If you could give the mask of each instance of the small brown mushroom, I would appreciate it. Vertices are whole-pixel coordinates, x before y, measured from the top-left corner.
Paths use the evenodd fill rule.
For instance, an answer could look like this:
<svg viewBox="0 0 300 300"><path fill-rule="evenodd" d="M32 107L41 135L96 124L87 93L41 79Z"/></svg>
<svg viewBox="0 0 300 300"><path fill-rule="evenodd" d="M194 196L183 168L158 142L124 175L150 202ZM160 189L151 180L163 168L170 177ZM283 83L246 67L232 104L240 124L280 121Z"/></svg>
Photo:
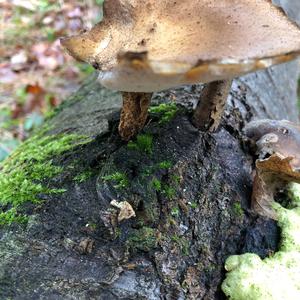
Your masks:
<svg viewBox="0 0 300 300"><path fill-rule="evenodd" d="M272 206L276 192L290 182L300 183L300 126L287 121L263 120L250 122L245 128L245 132L248 137L256 143L258 159L256 161L256 171L253 188L252 197L252 208L260 214L277 220L276 212L273 210Z"/></svg>
<svg viewBox="0 0 300 300"><path fill-rule="evenodd" d="M208 83L196 109L193 122L199 129L213 131L218 127L226 102L232 78L277 64L292 60L300 54L300 30L296 24L292 23L280 9L274 6L270 0L255 1L251 0L198 0L194 1L186 0L177 1L165 0L104 0L104 20L89 31L80 35L62 39L62 44L75 59L91 63L99 72L99 81L105 87L123 92L124 105L119 128L123 139L128 140L144 126L147 116L147 109L153 92L164 90L186 84Z"/></svg>

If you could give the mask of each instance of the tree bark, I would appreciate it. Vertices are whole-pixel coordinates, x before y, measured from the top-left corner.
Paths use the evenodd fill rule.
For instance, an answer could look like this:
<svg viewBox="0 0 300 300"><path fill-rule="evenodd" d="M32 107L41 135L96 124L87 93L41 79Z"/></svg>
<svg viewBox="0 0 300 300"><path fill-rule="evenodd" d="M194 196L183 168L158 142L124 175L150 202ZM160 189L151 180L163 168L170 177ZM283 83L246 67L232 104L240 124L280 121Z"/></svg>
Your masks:
<svg viewBox="0 0 300 300"><path fill-rule="evenodd" d="M71 99L67 100L55 117L48 121L53 133L67 132L89 135L92 139L91 143L55 159L55 163L64 166L64 172L50 182L68 190L62 195L43 195L44 203L33 211L34 217L25 229L17 226L1 228L0 260L0 298L27 299L224 299L219 287L224 277L223 262L229 255L251 251L264 256L277 248L278 232L275 222L257 216L250 211L253 159L244 141L242 130L245 123L255 118L268 118L297 120L296 98L297 64L291 63L235 80L220 131L210 134L201 133L191 124L191 112L183 107L171 121L162 125L154 115L144 130L153 136L153 154L128 148L119 138L117 129L121 98L119 94L102 89L92 77ZM155 95L154 103L173 101L190 108L201 93L202 86L191 86ZM137 216L117 224L108 221L112 200L130 202ZM130 184L121 190L103 179L117 171L126 174ZM92 170L92 176L81 184L72 179L86 169ZM154 167L165 161L171 162L169 169ZM90 240L94 246L90 253L82 249ZM152 187L153 178L160 182L161 189ZM70 167L75 160L75 167Z"/></svg>
<svg viewBox="0 0 300 300"><path fill-rule="evenodd" d="M31 210L32 218L26 227L16 225L0 228L0 299L219 299L225 299L219 287L224 277L223 263L229 255L253 251L263 257L277 248L279 232L275 222L258 216L250 210L252 183L253 159L242 132L244 125L253 119L264 118L298 120L296 88L297 90L298 64L293 62L243 77L234 81L224 116L219 131L215 133L201 133L191 124L191 110L200 97L202 86L196 85L156 94L151 104L177 102L181 110L168 122L161 123L157 115L152 114L144 131L153 138L151 150L127 146L119 137L117 131L121 102L120 94L101 88L95 81L95 77L90 78L77 93L64 103L55 116L47 122L53 133L76 133L90 136L92 142L53 159L56 164L64 167L64 172L47 183L68 190L62 195L41 195L44 202ZM120 211L109 204L113 200L130 203L137 216L117 223L116 217ZM107 178L117 172L126 175L128 181L121 188ZM91 176L81 183L73 179L87 170L91 171Z"/></svg>

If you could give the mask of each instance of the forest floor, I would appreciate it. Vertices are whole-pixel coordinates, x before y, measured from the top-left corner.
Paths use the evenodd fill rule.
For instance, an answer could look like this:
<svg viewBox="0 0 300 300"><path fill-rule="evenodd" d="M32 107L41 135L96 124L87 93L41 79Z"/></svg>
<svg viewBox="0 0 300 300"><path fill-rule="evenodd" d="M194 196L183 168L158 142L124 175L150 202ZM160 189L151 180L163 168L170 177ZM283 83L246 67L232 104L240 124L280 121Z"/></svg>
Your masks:
<svg viewBox="0 0 300 300"><path fill-rule="evenodd" d="M63 51L58 38L78 33L84 28L92 28L90 27L102 18L101 0L74 1L32 0L0 0L0 126L0 161L4 159L17 145L27 137L34 128L40 126L48 112L62 101L79 86L83 79L95 70L90 66L76 61Z"/></svg>

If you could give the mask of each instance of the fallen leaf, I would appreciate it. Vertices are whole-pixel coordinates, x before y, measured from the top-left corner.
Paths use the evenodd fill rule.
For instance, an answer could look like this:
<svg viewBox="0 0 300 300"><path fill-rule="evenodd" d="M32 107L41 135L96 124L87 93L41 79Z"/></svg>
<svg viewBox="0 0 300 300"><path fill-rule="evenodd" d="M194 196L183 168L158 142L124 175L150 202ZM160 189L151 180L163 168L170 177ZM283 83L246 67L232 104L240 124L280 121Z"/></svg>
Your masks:
<svg viewBox="0 0 300 300"><path fill-rule="evenodd" d="M119 209L120 210L118 216L118 222L129 219L136 216L135 212L131 205L131 204L126 201L120 202L115 201L117 200L112 200L110 204L115 207Z"/></svg>
<svg viewBox="0 0 300 300"><path fill-rule="evenodd" d="M16 54L12 56L10 60L11 64L15 65L19 64L23 64L27 63L28 59L27 55L25 50L22 50L20 51Z"/></svg>
<svg viewBox="0 0 300 300"><path fill-rule="evenodd" d="M93 239L89 238L86 238L82 240L81 241L78 246L77 249L80 253L81 254L90 254L92 252L95 242Z"/></svg>

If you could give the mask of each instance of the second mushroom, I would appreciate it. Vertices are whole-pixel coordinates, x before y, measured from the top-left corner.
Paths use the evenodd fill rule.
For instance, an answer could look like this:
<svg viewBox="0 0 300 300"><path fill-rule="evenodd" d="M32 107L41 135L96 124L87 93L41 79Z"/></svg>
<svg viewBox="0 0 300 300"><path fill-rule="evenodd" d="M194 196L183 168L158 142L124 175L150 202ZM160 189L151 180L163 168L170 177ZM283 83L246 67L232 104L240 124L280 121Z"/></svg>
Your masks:
<svg viewBox="0 0 300 300"><path fill-rule="evenodd" d="M194 113L193 122L195 126L204 131L215 131L219 126L233 78L247 73L292 60L300 54L300 31L297 25L288 20L283 11L276 7L268 0L255 1L251 0L212 0L181 1L161 0L104 0L104 19L89 31L76 36L62 39L62 44L74 58L92 64L99 72L99 82L105 87L122 92L123 102L119 131L122 138L127 141L136 135L145 125L152 93L187 84L207 83Z"/></svg>
<svg viewBox="0 0 300 300"><path fill-rule="evenodd" d="M277 219L276 211L273 208L275 194L289 183L292 182L300 183L300 126L288 121L266 120L252 121L246 126L245 131L247 137L255 143L258 158L256 161L256 173L254 179L252 198L252 209L261 215L269 217L273 219Z"/></svg>

